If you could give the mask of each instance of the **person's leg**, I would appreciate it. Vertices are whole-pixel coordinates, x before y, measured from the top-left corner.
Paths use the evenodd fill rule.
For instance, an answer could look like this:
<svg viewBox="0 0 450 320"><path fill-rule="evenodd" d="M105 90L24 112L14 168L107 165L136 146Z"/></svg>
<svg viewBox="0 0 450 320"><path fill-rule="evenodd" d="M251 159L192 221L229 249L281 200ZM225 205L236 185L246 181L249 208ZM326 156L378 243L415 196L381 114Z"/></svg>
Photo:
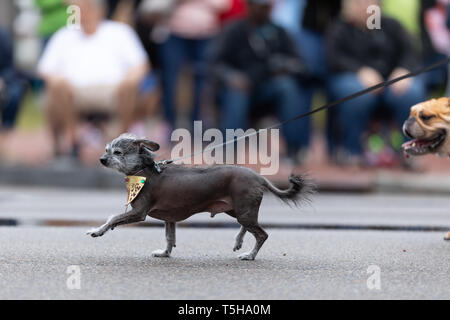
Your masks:
<svg viewBox="0 0 450 320"><path fill-rule="evenodd" d="M296 43L300 54L304 60L310 72L316 77L322 79L326 76L327 70L326 65L326 58L325 43L323 34L310 30L306 28L303 28L296 39Z"/></svg>
<svg viewBox="0 0 450 320"><path fill-rule="evenodd" d="M426 91L424 82L421 77L417 77L413 79L411 87L404 93L399 95L394 92L391 88L386 89L383 94L383 100L386 107L390 109L395 117L397 124L399 130L401 131L401 127L404 122L409 116L411 107L426 100Z"/></svg>
<svg viewBox="0 0 450 320"><path fill-rule="evenodd" d="M192 115L192 121L200 120L200 114L201 108L202 98L204 91L204 87L207 71L207 60L206 56L208 47L211 41L210 39L200 39L196 40L192 40L191 54L191 58L193 62L194 82L194 97Z"/></svg>
<svg viewBox="0 0 450 320"><path fill-rule="evenodd" d="M176 109L175 105L176 97L176 88L178 77L183 61L185 54L185 40L181 38L172 35L167 40L167 41L160 46L161 74L161 78L163 94L162 100L166 119L173 128L176 123Z"/></svg>
<svg viewBox="0 0 450 320"><path fill-rule="evenodd" d="M11 129L14 127L21 101L25 92L25 88L22 83L14 83L7 86L5 97L4 105L1 111L2 118L1 127L3 129Z"/></svg>
<svg viewBox="0 0 450 320"><path fill-rule="evenodd" d="M367 127L370 120L370 116L379 99L375 94L370 93L338 105L335 110L336 118L336 122L342 137L342 145L351 156L358 156L362 155L361 137ZM364 87L360 82L356 75L351 73L347 73L333 76L329 84L329 88L330 94L333 100L337 100L355 93L364 89Z"/></svg>
<svg viewBox="0 0 450 320"><path fill-rule="evenodd" d="M78 115L75 107L74 98L74 92L72 87L68 82L63 79L56 79L46 83L47 103L46 110L46 114L54 143L55 155L60 155L69 150L61 150L60 142L61 134L67 134L69 139L69 148L74 148L76 143L76 126Z"/></svg>
<svg viewBox="0 0 450 320"><path fill-rule="evenodd" d="M117 104L116 102L117 110L117 115L119 120L121 133L127 132L135 118L137 106L137 99L138 93L139 83L135 81L127 81L125 80L118 86L116 94L117 96Z"/></svg>
<svg viewBox="0 0 450 320"><path fill-rule="evenodd" d="M448 65L447 78L447 84L446 97L450 97L450 64ZM450 58L450 51L448 55ZM449 17L450 19L450 16ZM449 236L450 238L450 235Z"/></svg>
<svg viewBox="0 0 450 320"><path fill-rule="evenodd" d="M291 76L279 76L270 80L261 87L262 94L267 99L275 101L278 117L281 122L291 119L310 110L311 95L302 87L299 84L295 78ZM308 147L310 138L310 117L293 121L288 123L282 127L282 131L287 143L289 155L295 157L298 151L302 148Z"/></svg>
<svg viewBox="0 0 450 320"><path fill-rule="evenodd" d="M249 93L241 90L234 89L229 87L225 87L222 92L221 97L221 103L222 101L221 110L221 130L225 136L226 129L247 129L248 123L249 111L250 103L249 105L250 97Z"/></svg>

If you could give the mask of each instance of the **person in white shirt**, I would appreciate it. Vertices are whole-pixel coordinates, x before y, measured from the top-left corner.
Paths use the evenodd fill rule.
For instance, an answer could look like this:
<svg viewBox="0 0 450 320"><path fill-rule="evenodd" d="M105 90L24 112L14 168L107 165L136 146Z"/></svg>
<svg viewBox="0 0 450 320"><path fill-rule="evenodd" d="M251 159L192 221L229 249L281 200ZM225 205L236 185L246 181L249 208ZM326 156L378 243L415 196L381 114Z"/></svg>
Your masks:
<svg viewBox="0 0 450 320"><path fill-rule="evenodd" d="M149 71L148 56L133 29L125 24L105 20L106 8L105 0L77 0L72 2L80 8L80 20L81 28L65 27L58 31L50 40L38 65L38 73L44 80L46 84L48 121L53 135L56 155L72 152L77 144L76 129L80 113L96 111L106 112L114 116L119 122L121 132L125 132L130 126L135 114L137 96L139 85L142 80Z"/></svg>

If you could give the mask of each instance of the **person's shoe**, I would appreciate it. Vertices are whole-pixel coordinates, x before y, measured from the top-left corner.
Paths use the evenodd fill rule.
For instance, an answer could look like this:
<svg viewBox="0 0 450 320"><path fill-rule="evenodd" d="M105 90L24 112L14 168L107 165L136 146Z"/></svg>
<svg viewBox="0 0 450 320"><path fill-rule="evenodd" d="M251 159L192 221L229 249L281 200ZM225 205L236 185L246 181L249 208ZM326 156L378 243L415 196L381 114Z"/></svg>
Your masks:
<svg viewBox="0 0 450 320"><path fill-rule="evenodd" d="M306 164L307 162L309 152L308 151L306 148L303 148L299 150L294 152L292 151L289 152L288 155L289 162L294 166L301 166Z"/></svg>
<svg viewBox="0 0 450 320"><path fill-rule="evenodd" d="M338 166L347 167L361 167L365 165L364 160L363 162L363 157L359 155L349 153L349 152L343 149L339 149L336 153L335 160L336 158L336 163Z"/></svg>

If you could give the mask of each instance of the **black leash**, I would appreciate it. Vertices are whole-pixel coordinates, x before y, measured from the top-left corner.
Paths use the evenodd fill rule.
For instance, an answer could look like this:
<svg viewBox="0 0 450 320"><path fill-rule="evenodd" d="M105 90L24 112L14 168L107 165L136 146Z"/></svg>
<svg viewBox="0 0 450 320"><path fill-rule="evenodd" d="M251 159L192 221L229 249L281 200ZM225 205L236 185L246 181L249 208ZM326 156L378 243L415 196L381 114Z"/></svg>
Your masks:
<svg viewBox="0 0 450 320"><path fill-rule="evenodd" d="M251 136L258 134L263 130L269 130L281 127L291 122L310 116L314 114L331 108L335 106L367 94L382 88L384 88L406 79L411 78L430 71L446 64L450 63L450 58L447 58L440 61L413 72L404 75L378 84L333 102L329 103L305 113L299 115L264 129L260 129L250 134L239 137L235 137L234 139L205 149L200 152L185 156L176 159L160 161L158 164L168 164L196 156L210 150L233 143Z"/></svg>

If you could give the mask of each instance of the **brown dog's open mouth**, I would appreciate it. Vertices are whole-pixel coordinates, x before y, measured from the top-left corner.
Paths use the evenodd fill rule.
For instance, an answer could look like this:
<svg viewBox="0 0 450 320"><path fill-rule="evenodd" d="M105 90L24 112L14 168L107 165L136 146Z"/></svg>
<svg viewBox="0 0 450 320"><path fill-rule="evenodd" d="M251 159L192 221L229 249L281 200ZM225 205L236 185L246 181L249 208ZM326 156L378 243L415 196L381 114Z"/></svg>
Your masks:
<svg viewBox="0 0 450 320"><path fill-rule="evenodd" d="M403 150L406 155L417 156L424 155L430 153L435 153L441 145L445 140L446 136L446 132L447 131L443 130L434 137L430 139L426 140L415 139L405 143L401 146Z"/></svg>

